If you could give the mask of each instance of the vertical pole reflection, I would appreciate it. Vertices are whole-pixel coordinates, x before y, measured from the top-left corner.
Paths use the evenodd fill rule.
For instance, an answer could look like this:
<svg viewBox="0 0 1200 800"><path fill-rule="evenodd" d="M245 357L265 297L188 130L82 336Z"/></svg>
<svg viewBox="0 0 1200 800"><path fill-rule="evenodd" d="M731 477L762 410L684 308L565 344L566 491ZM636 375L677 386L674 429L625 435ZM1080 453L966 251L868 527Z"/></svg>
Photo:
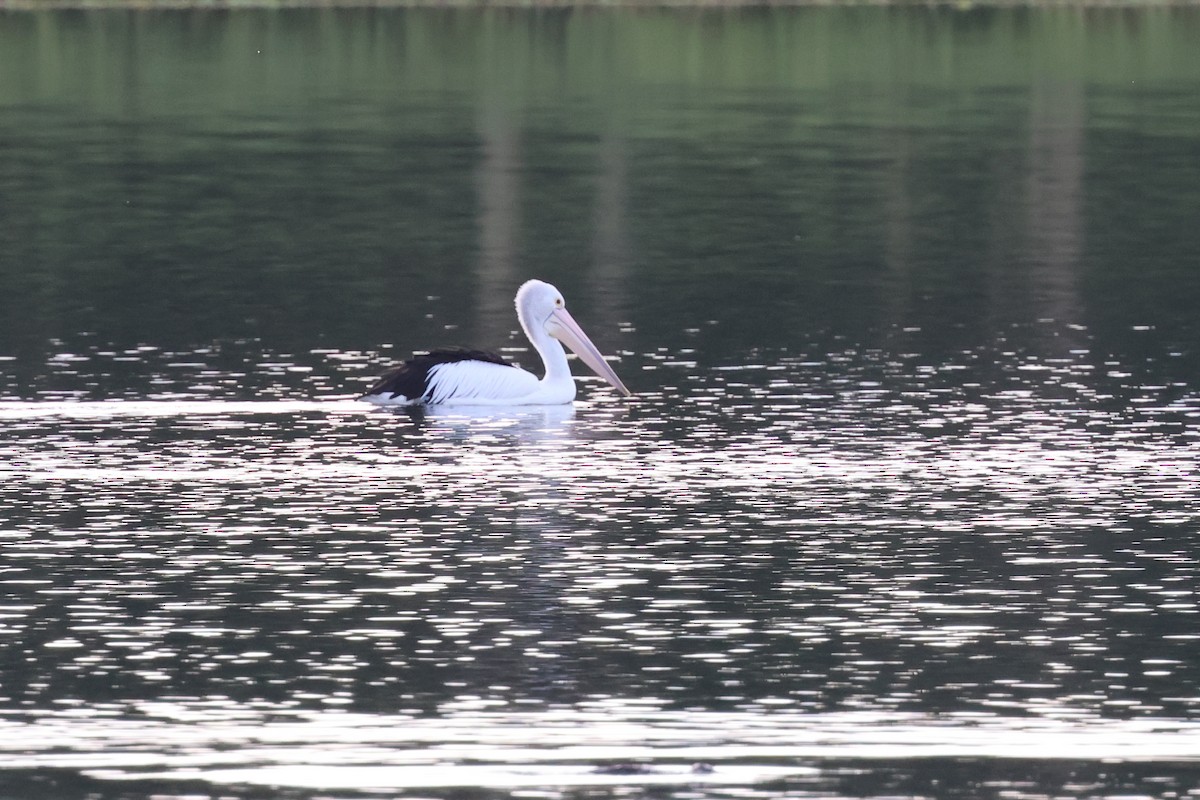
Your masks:
<svg viewBox="0 0 1200 800"><path fill-rule="evenodd" d="M1079 79L1038 81L1033 86L1030 117L1029 164L1026 190L1027 206L1028 262L1031 268L1028 292L1040 317L1053 319L1060 323L1078 322L1081 314L1078 279L1084 235L1083 211L1084 137L1085 107L1083 86Z"/></svg>
<svg viewBox="0 0 1200 800"><path fill-rule="evenodd" d="M889 290L881 301L885 321L900 325L911 315L913 278L912 271L914 244L913 238L914 220L913 206L908 183L912 160L912 134L903 129L887 133L879 146L889 157L889 166L883 171L884 241L884 261L889 270Z"/></svg>
<svg viewBox="0 0 1200 800"><path fill-rule="evenodd" d="M589 315L609 326L629 316L625 293L630 261L627 208L628 184L628 163L627 140L622 136L610 130L604 133L599 144L597 192L594 210L592 253L593 257L593 269L587 288L590 306Z"/></svg>
<svg viewBox="0 0 1200 800"><path fill-rule="evenodd" d="M503 345L516 327L512 300L515 290L524 278L518 273L517 256L519 245L519 173L521 165L519 130L513 118L513 109L485 102L480 121L482 153L477 172L479 203L479 257L477 265L476 321L472 339L487 347Z"/></svg>

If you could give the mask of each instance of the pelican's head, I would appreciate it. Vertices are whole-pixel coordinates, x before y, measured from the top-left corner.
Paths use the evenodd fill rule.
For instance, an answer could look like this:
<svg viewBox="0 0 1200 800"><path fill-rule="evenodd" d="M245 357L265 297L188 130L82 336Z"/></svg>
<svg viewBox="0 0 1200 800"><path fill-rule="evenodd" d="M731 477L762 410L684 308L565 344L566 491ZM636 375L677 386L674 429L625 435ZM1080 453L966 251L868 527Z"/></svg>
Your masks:
<svg viewBox="0 0 1200 800"><path fill-rule="evenodd" d="M523 328L532 338L535 334L544 333L566 345L597 374L626 396L631 394L612 369L599 351L566 310L565 301L561 293L551 284L534 279L523 284L517 292L515 303L519 320Z"/></svg>

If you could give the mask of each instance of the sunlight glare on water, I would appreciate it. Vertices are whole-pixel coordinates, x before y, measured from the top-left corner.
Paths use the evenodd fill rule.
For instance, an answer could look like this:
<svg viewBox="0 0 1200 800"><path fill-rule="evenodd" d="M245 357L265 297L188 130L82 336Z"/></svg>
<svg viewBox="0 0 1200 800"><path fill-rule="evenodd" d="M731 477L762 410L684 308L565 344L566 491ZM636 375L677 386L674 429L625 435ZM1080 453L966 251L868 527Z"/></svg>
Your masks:
<svg viewBox="0 0 1200 800"><path fill-rule="evenodd" d="M823 357L775 355L759 365L680 370L626 403L595 387L577 408L387 412L350 400L6 403L4 492L23 499L6 543L16 611L6 624L23 630L50 599L82 593L105 598L96 608L68 611L68 625L27 655L30 700L110 675L131 687L175 683L181 665L203 659L202 686L240 696L275 696L268 670L282 667L326 702L364 703L338 686L402 686L406 670L436 670L439 682L385 703L427 709L451 685L500 705L595 695L623 674L667 699L709 687L720 707L918 708L935 701L957 709L1092 713L1111 707L1150 713L1191 714L1197 698L1157 693L1153 677L1186 672L1196 606L1193 561L1155 528L1196 523L1194 404L1162 388L1107 386L1144 395L1132 411L1108 412L1096 386L1067 386L1076 364L1033 373L994 357L977 383L949 363L934 371L877 353L844 351ZM522 680L498 689L478 682L514 658L545 661ZM317 635L318 649L298 650L284 630ZM72 666L52 667L67 644L88 654ZM815 670L795 663L795 647L829 662ZM232 640L242 641L254 659L219 657ZM1010 660L1008 651L1041 648L1044 661ZM973 677L958 674L962 657L973 662ZM262 678L229 667L253 662ZM1156 665L1129 674L1130 659Z"/></svg>
<svg viewBox="0 0 1200 800"><path fill-rule="evenodd" d="M1086 762L1200 759L1196 725L1156 721L1054 720L1010 720L986 714L930 716L855 712L837 714L668 712L600 701L584 708L534 712L451 712L434 719L347 714L262 711L260 716L215 703L194 707L157 703L139 708L137 721L92 714L64 714L0 726L0 750L11 768L70 768L102 780L202 780L212 783L334 789L581 787L610 785L747 786L791 781L797 786L829 786L839 771L804 766L810 763L982 757L1011 760L1048 758Z"/></svg>
<svg viewBox="0 0 1200 800"><path fill-rule="evenodd" d="M1086 353L1033 371L1021 357L970 352L928 368L925 358L843 345L833 352L758 352L732 364L666 366L654 353L624 355L620 368L643 388L629 402L588 381L580 404L555 408L382 410L349 398L376 366L364 358L327 400L221 398L0 402L3 493L9 504L1 633L21 644L2 759L12 770L69 769L88 779L360 791L469 786L503 789L638 785L706 787L780 785L853 793L844 774L820 764L977 758L1176 761L1200 758L1190 727L1200 696L1193 690L1197 572L1186 541L1158 531L1196 527L1196 400L1178 387L1146 385L1136 365L1112 364L1106 380L1092 378Z"/></svg>

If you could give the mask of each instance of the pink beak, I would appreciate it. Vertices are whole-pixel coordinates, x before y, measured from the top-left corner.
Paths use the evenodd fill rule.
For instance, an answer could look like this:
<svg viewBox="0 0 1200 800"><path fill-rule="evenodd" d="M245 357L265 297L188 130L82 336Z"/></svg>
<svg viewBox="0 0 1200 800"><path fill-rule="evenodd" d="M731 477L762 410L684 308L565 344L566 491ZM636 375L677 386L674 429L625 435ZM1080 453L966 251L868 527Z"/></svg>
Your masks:
<svg viewBox="0 0 1200 800"><path fill-rule="evenodd" d="M550 314L548 330L551 334L578 355L580 359L624 396L630 396L631 392L624 385L596 347L565 308L557 308Z"/></svg>

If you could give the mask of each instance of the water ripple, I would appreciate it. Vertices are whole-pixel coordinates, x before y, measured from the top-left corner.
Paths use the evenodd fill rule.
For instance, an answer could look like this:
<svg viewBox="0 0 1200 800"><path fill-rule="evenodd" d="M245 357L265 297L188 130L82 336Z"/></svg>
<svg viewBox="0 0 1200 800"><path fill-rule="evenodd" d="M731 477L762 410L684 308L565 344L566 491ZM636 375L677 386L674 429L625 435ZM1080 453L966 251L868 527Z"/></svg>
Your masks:
<svg viewBox="0 0 1200 800"><path fill-rule="evenodd" d="M694 751L640 749L670 717L636 726L616 751L582 750L589 758L642 759L685 771L695 759L760 770L764 780L807 759L1071 755L1075 757L1192 758L1177 724L1200 711L1200 672L1196 669L1198 443L1195 396L1169 380L1146 381L1135 363L1091 371L1086 353L1046 363L1005 350L959 353L942 362L843 344L836 351L750 353L734 364L625 354L623 371L653 365L653 384L625 402L589 381L577 406L558 409L383 411L321 391L284 398L7 400L0 404L0 499L4 504L1 633L14 665L0 697L14 716L56 706L91 713L111 702L127 710L157 701L269 709L294 719L341 708L352 716L309 722L296 758L317 764L326 725L429 730L487 725L515 742L487 765L468 784L600 782L577 763L546 755L528 773L516 728L536 728L563 709L642 701L711 734L778 726L785 744L697 742ZM425 761L402 763L375 748L368 759L325 774L331 788L429 785ZM169 767L212 782L287 783L279 761L210 755ZM81 741L38 757L62 765L105 748ZM866 714L843 736L825 726L839 713ZM137 758L127 767L142 776L166 768ZM320 361L296 380L335 375ZM355 357L353 375L367 372L371 359ZM602 722L574 717L592 736ZM159 736L202 734L150 727ZM295 363L262 353L261 363Z"/></svg>
<svg viewBox="0 0 1200 800"><path fill-rule="evenodd" d="M874 762L937 759L1050 759L1080 761L1200 761L1200 732L1194 724L1155 720L1116 722L1096 718L1015 720L989 715L836 714L669 712L603 703L584 708L512 713L448 711L435 718L253 710L211 703L202 706L156 703L140 706L137 720L99 714L60 713L0 722L0 756L8 769L74 768L107 780L163 780L336 789L576 787L610 785L753 785L791 780L797 788L829 781L840 761Z"/></svg>

